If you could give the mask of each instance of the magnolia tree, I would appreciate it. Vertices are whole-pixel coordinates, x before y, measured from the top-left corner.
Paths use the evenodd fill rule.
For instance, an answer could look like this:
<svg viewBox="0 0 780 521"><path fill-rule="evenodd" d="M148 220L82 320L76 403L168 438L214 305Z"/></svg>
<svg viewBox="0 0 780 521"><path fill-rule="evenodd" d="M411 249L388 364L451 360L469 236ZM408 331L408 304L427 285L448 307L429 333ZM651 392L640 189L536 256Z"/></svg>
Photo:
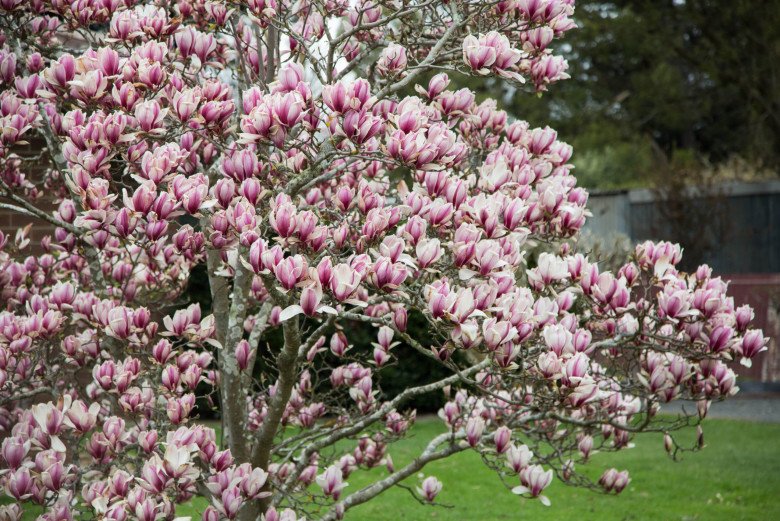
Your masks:
<svg viewBox="0 0 780 521"><path fill-rule="evenodd" d="M735 307L724 282L704 266L691 275L676 270L681 248L670 243L643 243L616 273L605 272L576 249L576 237L586 218L587 191L577 187L569 162L572 151L550 128L531 128L465 88L449 89L448 73L509 82L515 91L538 91L566 77L566 62L547 46L572 28L573 0L266 0L232 1L0 0L0 208L49 223L53 234L32 245L27 228L0 238L0 422L3 431L1 483L12 504L0 508L0 519L19 520L26 510L44 520L97 519L151 521L174 518L177 503L203 497L202 519L333 520L394 486L403 486L421 502L434 502L443 485L435 476L419 477L427 464L466 450L475 450L515 494L541 500L554 475L570 484L619 493L629 482L628 472L608 468L596 483L577 472L593 452L625 449L639 431L666 432L665 447L673 455L684 448L671 434L704 418L710 402L736 393L735 376L725 363L737 357L748 363L767 343L747 306ZM440 432L410 461L393 463L393 443L406 436L416 417L407 402L426 393L445 393ZM382 392L381 368L393 364L399 341L446 368L450 376L421 382L394 395ZM188 279L199 264L208 272L212 314L186 301ZM690 414L658 418L659 405L677 398L694 402ZM374 331L376 342L351 344L356 324ZM410 312L426 320L424 337L406 331ZM199 419L209 407L219 410L220 434ZM365 486L349 486L345 479L357 472Z"/></svg>

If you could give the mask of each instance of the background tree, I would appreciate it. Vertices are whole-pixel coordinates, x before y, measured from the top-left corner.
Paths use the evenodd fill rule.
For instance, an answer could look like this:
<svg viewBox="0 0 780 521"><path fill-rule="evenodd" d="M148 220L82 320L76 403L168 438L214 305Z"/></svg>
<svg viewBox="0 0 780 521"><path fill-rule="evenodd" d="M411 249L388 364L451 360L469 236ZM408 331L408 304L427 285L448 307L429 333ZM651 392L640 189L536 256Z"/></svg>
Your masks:
<svg viewBox="0 0 780 521"><path fill-rule="evenodd" d="M780 93L777 64L780 60L780 37L775 29L780 21L780 4L775 0L757 6L754 2L713 0L657 1L632 0L614 1L580 0L575 18L579 28L559 49L570 61L573 80L557 87L551 95L538 99L521 96L506 96L508 112L536 123L550 122L576 146L580 179L586 186L611 187L653 184L653 173L667 170L670 163L678 169L705 168L740 156L747 164L730 164L731 176L754 175L756 168L776 171L780 160ZM659 185L679 174L675 169ZM506 91L500 84L492 92Z"/></svg>

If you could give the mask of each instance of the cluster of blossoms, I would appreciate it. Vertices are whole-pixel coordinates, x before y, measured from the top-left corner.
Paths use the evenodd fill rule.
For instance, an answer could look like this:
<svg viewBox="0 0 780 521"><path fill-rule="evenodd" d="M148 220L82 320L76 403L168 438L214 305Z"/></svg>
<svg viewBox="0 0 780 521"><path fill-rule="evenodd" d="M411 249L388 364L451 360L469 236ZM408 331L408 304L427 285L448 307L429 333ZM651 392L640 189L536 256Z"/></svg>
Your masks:
<svg viewBox="0 0 780 521"><path fill-rule="evenodd" d="M593 451L627 448L634 433L645 430L665 431L668 452L682 450L671 433L704 418L710 402L736 393L732 359L748 364L768 343L750 324L754 313L727 296L727 285L705 266L690 275L678 270L681 248L670 243L643 243L616 273L605 272L575 249L586 216L587 191L576 186L569 147L549 128L531 128L465 88L451 90L448 72L500 77L539 91L566 76L566 61L552 53L550 43L574 27L572 0L413 2L289 0L141 2L0 1L0 208L52 225L53 234L33 243L27 228L0 237L0 487L16 503L0 507L0 518L19 521L28 505L43 509L41 521L61 521L92 515L113 521L175 519L176 505L198 496L208 499L201 519L332 520L422 470L427 463L473 449L520 494L549 502L543 492L555 474L571 482L618 493L629 484L628 472L608 468L596 484L576 472ZM392 444L406 435L416 418L405 404L421 394L447 394L440 416L449 431L432 439L415 460L396 467ZM446 368L452 375L389 395L382 390L382 368L395 363L400 343ZM187 298L190 279L204 266L209 280L210 315ZM660 404L676 399L693 400L698 414L669 419L655 417ZM345 481L351 474L384 466L384 479L358 489ZM416 488L420 499L433 503L446 484L429 475ZM216 408L221 416L221 436L198 420ZM428 336L417 339L408 324L410 313L425 322ZM354 345L353 329L373 332L376 342ZM433 68L440 72L424 83L421 74Z"/></svg>

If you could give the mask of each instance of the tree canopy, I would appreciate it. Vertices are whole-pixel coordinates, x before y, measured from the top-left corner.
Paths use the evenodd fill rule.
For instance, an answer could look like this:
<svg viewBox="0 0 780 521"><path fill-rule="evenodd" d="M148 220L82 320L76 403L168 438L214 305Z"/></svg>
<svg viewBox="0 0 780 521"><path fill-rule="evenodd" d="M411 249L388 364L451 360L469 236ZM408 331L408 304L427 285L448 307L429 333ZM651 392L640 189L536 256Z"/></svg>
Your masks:
<svg viewBox="0 0 780 521"><path fill-rule="evenodd" d="M777 78L780 59L780 2L773 0L759 4L745 0L627 0L611 1L585 0L578 2L575 18L579 28L560 48L570 64L571 81L565 82L539 99L513 95L505 90L511 113L535 123L549 122L580 151L575 158L580 180L588 186L608 188L649 184L661 161L677 164L720 164L738 156L753 167L775 170L780 162L780 85Z"/></svg>

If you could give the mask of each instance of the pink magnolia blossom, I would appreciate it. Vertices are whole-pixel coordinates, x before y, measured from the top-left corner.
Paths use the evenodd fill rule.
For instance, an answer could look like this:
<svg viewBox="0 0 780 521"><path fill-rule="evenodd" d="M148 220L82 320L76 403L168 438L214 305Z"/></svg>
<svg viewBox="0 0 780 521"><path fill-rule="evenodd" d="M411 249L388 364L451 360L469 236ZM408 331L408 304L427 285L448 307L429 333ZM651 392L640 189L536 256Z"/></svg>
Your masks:
<svg viewBox="0 0 780 521"><path fill-rule="evenodd" d="M540 493L552 482L553 473L551 469L546 471L539 465L531 465L523 469L520 473L520 478L523 485L513 488L512 492L516 494L528 494L532 497L538 497L544 506L549 506L550 500Z"/></svg>
<svg viewBox="0 0 780 521"><path fill-rule="evenodd" d="M377 66L380 74L387 76L392 75L396 75L403 71L406 67L407 63L406 49L402 46L391 42L391 44L383 50L378 61Z"/></svg>
<svg viewBox="0 0 780 521"><path fill-rule="evenodd" d="M342 489L348 485L348 483L344 482L341 469L334 466L327 469L325 473L317 477L316 482L322 489L326 496L332 496L336 501L340 497Z"/></svg>
<svg viewBox="0 0 780 521"><path fill-rule="evenodd" d="M631 482L628 471L618 471L614 468L606 470L599 480L599 484L601 484L606 492L614 492L617 494L621 492Z"/></svg>
<svg viewBox="0 0 780 521"><path fill-rule="evenodd" d="M437 478L433 476L429 476L423 481L421 486L417 488L417 492L428 502L433 502L442 489L443 485Z"/></svg>
<svg viewBox="0 0 780 521"><path fill-rule="evenodd" d="M522 57L522 51L512 48L507 37L495 31L477 37L470 35L465 38L463 44L463 58L466 64L474 71L481 75L485 75L494 72L507 78L523 81L521 76L513 70Z"/></svg>

